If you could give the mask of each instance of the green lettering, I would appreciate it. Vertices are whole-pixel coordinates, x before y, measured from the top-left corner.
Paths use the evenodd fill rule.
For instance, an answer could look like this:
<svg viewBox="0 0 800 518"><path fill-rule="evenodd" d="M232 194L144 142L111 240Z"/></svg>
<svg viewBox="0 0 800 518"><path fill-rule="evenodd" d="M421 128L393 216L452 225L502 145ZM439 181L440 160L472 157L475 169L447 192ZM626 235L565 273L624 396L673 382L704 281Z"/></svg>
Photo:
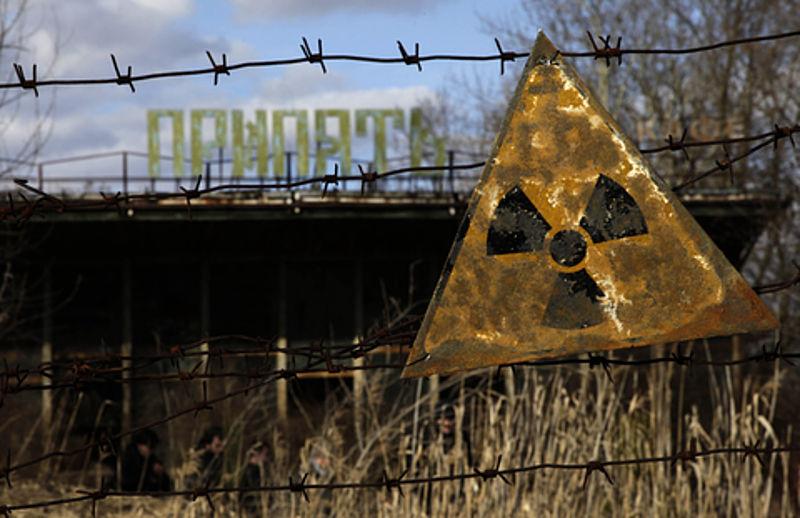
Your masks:
<svg viewBox="0 0 800 518"><path fill-rule="evenodd" d="M435 136L432 131L429 122L425 120L423 113L421 108L413 108L411 112L410 129L411 167L417 167L421 166L425 157L426 153L425 147L429 145L433 146L434 165L438 167L444 166L445 162L445 139Z"/></svg>
<svg viewBox="0 0 800 518"><path fill-rule="evenodd" d="M374 166L377 171L386 171L386 166L387 126L386 122L387 118L392 118L392 128L396 130L402 130L404 126L404 114L402 110L398 109L360 109L355 111L356 121L356 136L366 136L367 132L367 122L368 118L372 118L374 122Z"/></svg>
<svg viewBox="0 0 800 518"><path fill-rule="evenodd" d="M148 110L147 115L148 143L148 175L157 179L160 175L161 156L160 145L160 118L172 118L172 154L173 172L174 176L179 177L183 175L184 152L183 111L179 110Z"/></svg>
<svg viewBox="0 0 800 518"><path fill-rule="evenodd" d="M298 160L297 163L297 177L304 177L308 176L309 169L308 116L307 110L275 110L273 113L273 142L272 146L273 152L273 169L275 177L283 177L286 173L284 119L288 117L293 117L296 121L296 144Z"/></svg>
<svg viewBox="0 0 800 518"><path fill-rule="evenodd" d="M255 110L255 122L246 122L247 136L245 143L245 124L242 110L232 110L232 119L233 159L233 177L244 177L244 168L253 169L253 156L254 150L256 155L257 171L258 176L264 177L268 174L267 155L267 116L265 110Z"/></svg>
<svg viewBox="0 0 800 518"><path fill-rule="evenodd" d="M191 152L192 176L196 177L203 174L203 162L212 158L212 153L215 148L224 148L226 144L227 128L227 124L226 111L217 109L207 110L191 110ZM215 122L215 133L213 141L204 142L202 134L202 123L205 118L213 118Z"/></svg>
<svg viewBox="0 0 800 518"><path fill-rule="evenodd" d="M315 114L316 146L315 172L316 176L323 176L328 173L327 162L328 158L339 156L341 161L341 174L348 175L351 170L351 150L350 143L351 135L349 110L316 110ZM327 119L337 119L339 123L339 129L338 136L333 136L327 133Z"/></svg>

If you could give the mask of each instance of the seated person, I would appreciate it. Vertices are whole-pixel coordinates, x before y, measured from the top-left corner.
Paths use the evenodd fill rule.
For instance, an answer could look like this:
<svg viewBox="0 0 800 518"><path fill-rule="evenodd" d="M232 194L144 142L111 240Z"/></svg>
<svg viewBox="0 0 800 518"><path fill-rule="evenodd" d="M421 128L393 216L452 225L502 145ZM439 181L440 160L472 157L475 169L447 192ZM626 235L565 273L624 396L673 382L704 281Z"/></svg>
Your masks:
<svg viewBox="0 0 800 518"><path fill-rule="evenodd" d="M157 446L159 441L156 433L149 429L136 433L125 451L122 460L122 474L121 487L123 491L159 492L171 490L172 484L162 462L157 458L153 452Z"/></svg>

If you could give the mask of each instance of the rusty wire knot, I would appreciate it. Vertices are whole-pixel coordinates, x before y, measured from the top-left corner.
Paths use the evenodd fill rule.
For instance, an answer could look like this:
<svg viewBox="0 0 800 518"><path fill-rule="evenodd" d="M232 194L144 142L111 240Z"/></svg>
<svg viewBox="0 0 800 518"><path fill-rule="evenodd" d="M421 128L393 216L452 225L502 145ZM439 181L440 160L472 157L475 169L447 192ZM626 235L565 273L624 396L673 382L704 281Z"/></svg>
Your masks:
<svg viewBox="0 0 800 518"><path fill-rule="evenodd" d="M218 79L220 74L224 74L230 77L230 70L227 61L227 57L225 53L222 54L222 61L220 64L216 63L210 51L206 50L206 54L211 64L213 69L214 77L213 81L215 86L218 84Z"/></svg>
<svg viewBox="0 0 800 518"><path fill-rule="evenodd" d="M696 446L696 442L693 438L690 443L690 448L679 451L674 454L671 462L671 466L675 466L680 460L683 467L690 462L696 462L698 456L698 452Z"/></svg>
<svg viewBox="0 0 800 518"><path fill-rule="evenodd" d="M92 505L92 516L96 518L96 505L98 500L104 500L107 496L107 489L101 488L100 490L94 491L81 490L77 490L77 493L85 495L91 499Z"/></svg>
<svg viewBox="0 0 800 518"><path fill-rule="evenodd" d="M127 73L123 75L120 71L117 61L113 53L109 56L111 57L113 67L116 75L116 79L115 81L117 85L128 85L132 93L135 93L135 89L134 84L132 78L132 67L130 66L127 67Z"/></svg>
<svg viewBox="0 0 800 518"><path fill-rule="evenodd" d="M32 89L36 97L40 96L37 87L37 65L35 64L32 65L32 76L30 79L25 77L24 68L20 65L14 62L13 66L17 77L19 82L19 86L23 89Z"/></svg>
<svg viewBox="0 0 800 518"><path fill-rule="evenodd" d="M395 478L390 478L384 468L381 479L377 482L381 485L386 489L387 493L391 494L393 489L397 489L400 495L404 496L402 485L402 480L407 474L409 470L407 467L401 474L401 475Z"/></svg>
<svg viewBox="0 0 800 518"><path fill-rule="evenodd" d="M26 210L32 212L26 216L26 220L32 216L36 208L45 200L54 203L57 207L55 212L63 213L66 208L66 203L62 199L47 193L30 185L27 179L16 178L12 181L18 186L37 195L39 197L32 203L25 197L23 193L19 193L20 197L26 202Z"/></svg>
<svg viewBox="0 0 800 518"><path fill-rule="evenodd" d="M493 479L498 477L504 482L509 485L513 485L513 483L506 478L500 467L502 459L502 454L497 457L494 467L484 470L474 467L473 468L474 473L478 475L482 481Z"/></svg>
<svg viewBox="0 0 800 518"><path fill-rule="evenodd" d="M302 36L302 42L300 47L306 59L310 63L319 63L324 74L328 72L323 58L323 49L322 40L318 37L317 44L317 53L312 52L309 44L306 38Z"/></svg>
<svg viewBox="0 0 800 518"><path fill-rule="evenodd" d="M23 384L29 374L28 370L21 372L19 364L17 364L13 370L10 369L7 361L4 357L4 371L0 385L0 407L2 407L2 403L5 395L17 393L23 390ZM15 379L16 385L11 387L10 381L12 377Z"/></svg>
<svg viewBox="0 0 800 518"><path fill-rule="evenodd" d="M179 380L184 381L189 381L194 380L196 376L200 367L204 363L201 359L190 371L182 371L179 365L176 364L177 370L177 375Z"/></svg>
<svg viewBox="0 0 800 518"><path fill-rule="evenodd" d="M782 343L779 339L775 344L774 350L768 350L766 344L762 344L762 353L757 359L758 361L771 362L778 360L786 362L789 366L796 366L787 356L782 349Z"/></svg>
<svg viewBox="0 0 800 518"><path fill-rule="evenodd" d="M748 457L754 457L762 467L766 467L761 457L762 449L759 448L760 440L756 440L755 443L747 443L741 448L744 450L743 453L742 462L744 463ZM764 452L767 453L769 452L770 448L763 448Z"/></svg>
<svg viewBox="0 0 800 518"><path fill-rule="evenodd" d="M598 35L603 45L602 49L597 45L591 31L586 31L593 49L594 60L601 59L605 59L608 68L609 67L613 58L617 58L618 65L621 65L623 52L621 45L621 35L617 40L616 46L613 47L610 45L611 35L604 36Z"/></svg>
<svg viewBox="0 0 800 518"><path fill-rule="evenodd" d="M422 72L422 67L420 59L419 48L419 43L415 43L414 46L415 49L414 54L409 54L403 45L401 41L396 42L402 58L404 64L409 65L417 65L418 71Z"/></svg>
<svg viewBox="0 0 800 518"><path fill-rule="evenodd" d="M592 369L597 366L602 366L609 380L614 384L614 381L611 373L610 362L608 358L602 355L590 353L588 355L588 362L591 370Z"/></svg>
<svg viewBox="0 0 800 518"><path fill-rule="evenodd" d="M324 198L327 193L329 184L333 184L338 186L338 181L339 167L338 163L333 165L335 166L333 174L328 174L324 175L322 179L323 185L322 198Z"/></svg>
<svg viewBox="0 0 800 518"><path fill-rule="evenodd" d="M9 506L4 504L0 504L0 515L1 515L5 518L10 518L12 512Z"/></svg>
<svg viewBox="0 0 800 518"><path fill-rule="evenodd" d="M123 213L121 204L124 199L120 191L118 191L113 195L108 195L102 191L99 192L102 198L106 203L106 207L114 206L120 215Z"/></svg>
<svg viewBox="0 0 800 518"><path fill-rule="evenodd" d="M361 176L361 194L363 195L365 191L365 186L369 183L373 183L377 180L379 176L377 171L369 171L365 172L361 164L358 164L358 168Z"/></svg>
<svg viewBox="0 0 800 518"><path fill-rule="evenodd" d="M309 474L310 473L305 473L301 479L297 481L294 481L292 476L289 476L288 488L290 492L297 493L301 493L306 501L306 502L310 502L308 494L306 490L307 489L305 483Z"/></svg>
<svg viewBox="0 0 800 518"><path fill-rule="evenodd" d="M688 128L684 128L680 138L681 139L675 140L672 134L668 134L667 138L664 140L667 144L670 151L682 151L686 159L686 160L690 160L686 147L687 147L686 139L688 131Z"/></svg>
<svg viewBox="0 0 800 518"><path fill-rule="evenodd" d="M585 472L583 484L583 489L585 490L587 486L589 478L592 472L597 471L603 474L608 482L613 486L614 482L612 478L606 469L604 461L588 461L585 466Z"/></svg>
<svg viewBox="0 0 800 518"><path fill-rule="evenodd" d="M735 185L735 181L733 163L736 161L731 158L727 147L724 143L722 146L724 151L724 158L720 160L715 160L715 164L720 172L728 171L731 185Z"/></svg>
<svg viewBox="0 0 800 518"><path fill-rule="evenodd" d="M773 145L776 150L778 143L781 139L788 138L793 148L795 147L795 142L793 138L793 133L800 131L800 125L797 124L793 126L784 126L782 127L775 123L773 132L774 138Z"/></svg>
<svg viewBox="0 0 800 518"><path fill-rule="evenodd" d="M191 189L187 189L180 185L180 189L183 193L186 201L188 214L190 221L192 218L191 199L197 198L201 197L200 186L202 179L202 174L197 177L194 188Z"/></svg>
<svg viewBox="0 0 800 518"><path fill-rule="evenodd" d="M514 62L517 56L516 52L510 51L504 51L498 38L494 37L494 41L498 51L498 56L500 63L500 71L501 75L504 75L505 67L505 62Z"/></svg>
<svg viewBox="0 0 800 518"><path fill-rule="evenodd" d="M211 510L212 516L217 513L211 498L210 487L210 481L204 485L196 488L191 491L191 499L193 502L202 497L205 498Z"/></svg>
<svg viewBox="0 0 800 518"><path fill-rule="evenodd" d="M175 345L169 349L169 354L175 359L181 358L185 356L184 351L181 345Z"/></svg>
<svg viewBox="0 0 800 518"><path fill-rule="evenodd" d="M683 366L689 367L692 365L694 358L694 351L693 351L687 355L683 355L679 350L676 354L675 352L670 353L670 357L673 362L678 365Z"/></svg>

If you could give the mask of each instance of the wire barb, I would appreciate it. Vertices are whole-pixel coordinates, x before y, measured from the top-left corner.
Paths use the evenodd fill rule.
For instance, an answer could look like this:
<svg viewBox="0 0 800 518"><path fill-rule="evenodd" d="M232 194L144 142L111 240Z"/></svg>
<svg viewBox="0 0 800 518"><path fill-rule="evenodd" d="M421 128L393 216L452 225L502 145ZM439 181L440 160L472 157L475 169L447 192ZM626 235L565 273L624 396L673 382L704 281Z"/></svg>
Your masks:
<svg viewBox="0 0 800 518"><path fill-rule="evenodd" d="M505 62L514 62L517 56L516 52L508 52L503 49L499 39L495 37L494 40L496 47L498 51L498 58L500 62L500 74L504 76L505 66Z"/></svg>
<svg viewBox="0 0 800 518"><path fill-rule="evenodd" d="M117 61L113 53L110 55L112 62L113 67L115 71L116 77L116 84L121 85L128 85L132 93L135 93L135 89L132 78L132 66L127 66L127 72L125 75L121 74Z"/></svg>
<svg viewBox="0 0 800 518"><path fill-rule="evenodd" d="M323 184L322 199L327 195L328 187L331 183L338 186L339 172L339 166L336 162L334 169L334 174L326 174L322 179Z"/></svg>
<svg viewBox="0 0 800 518"><path fill-rule="evenodd" d="M39 93L37 87L37 65L35 64L32 65L32 77L29 79L25 77L24 69L21 65L14 63L13 65L19 82L18 86L24 89L32 89L35 95L35 97L39 97Z"/></svg>
<svg viewBox="0 0 800 518"><path fill-rule="evenodd" d="M675 141L672 134L668 134L667 138L665 140L667 143L669 151L682 151L687 161L691 160L690 159L686 146L686 139L688 131L688 128L685 127L679 140Z"/></svg>
<svg viewBox="0 0 800 518"><path fill-rule="evenodd" d="M613 486L614 482L612 478L606 469L604 461L590 461L586 463L585 472L583 484L583 489L586 490L589 478L592 472L597 471L603 474L608 482Z"/></svg>
<svg viewBox="0 0 800 518"><path fill-rule="evenodd" d="M755 443L746 443L743 447L744 452L743 453L742 462L744 463L748 457L753 457L760 464L762 468L766 466L765 465L760 455L761 451L759 448L760 440L756 440ZM766 452L770 451L766 448Z"/></svg>
<svg viewBox="0 0 800 518"><path fill-rule="evenodd" d="M300 47L306 59L310 63L319 63L323 72L323 73L327 73L326 66L323 59L323 49L322 40L318 38L317 42L317 46L318 50L316 53L312 52L308 42L306 38L302 36L302 43Z"/></svg>
<svg viewBox="0 0 800 518"><path fill-rule="evenodd" d="M513 483L506 478L500 467L502 459L502 455L498 455L495 465L491 468L485 470L481 470L477 467L473 467L473 471L480 477L480 480L484 481L492 479L498 477L505 483L509 485L513 485Z"/></svg>
<svg viewBox="0 0 800 518"><path fill-rule="evenodd" d="M378 483L382 485L386 489L387 493L391 494L392 489L397 489L401 497L404 496L402 485L402 480L407 474L409 469L407 467L399 477L394 478L390 478L384 468L382 476Z"/></svg>
<svg viewBox="0 0 800 518"><path fill-rule="evenodd" d="M592 353L588 353L590 370L596 366L602 366L610 382L614 384L614 381L611 373L610 364L609 358L604 356Z"/></svg>
<svg viewBox="0 0 800 518"><path fill-rule="evenodd" d="M221 64L217 64L214 59L210 51L206 50L206 54L212 66L214 75L213 79L213 83L215 86L218 85L218 79L220 74L224 74L230 77L230 70L227 63L227 57L225 53L222 54L222 60Z"/></svg>
<svg viewBox="0 0 800 518"><path fill-rule="evenodd" d="M604 36L598 35L599 38L603 44L602 48L598 47L591 32L587 31L590 42L593 48L594 60L601 59L605 59L607 67L610 67L612 58L616 58L618 65L622 65L622 59L623 51L621 48L621 43L622 37L618 37L616 45L613 47L610 45L611 35Z"/></svg>
<svg viewBox="0 0 800 518"><path fill-rule="evenodd" d="M396 42L401 55L403 62L407 65L417 65L418 71L422 72L422 67L420 59L419 48L419 43L415 43L415 50L413 55L408 53L400 40Z"/></svg>
<svg viewBox="0 0 800 518"><path fill-rule="evenodd" d="M301 493L306 501L306 502L310 502L305 483L309 474L310 473L305 473L301 479L297 481L294 481L292 476L289 476L289 482L288 487L290 492L297 493Z"/></svg>
<svg viewBox="0 0 800 518"><path fill-rule="evenodd" d="M96 510L96 505L98 500L106 499L107 495L107 490L102 488L100 490L94 491L81 490L77 490L77 493L85 495L91 499L92 517L96 518L97 515Z"/></svg>
<svg viewBox="0 0 800 518"><path fill-rule="evenodd" d="M682 450L675 453L671 462L671 466L675 466L679 460L681 462L682 466L685 467L687 463L696 462L698 454L696 447L696 442L694 438L690 442L690 448Z"/></svg>

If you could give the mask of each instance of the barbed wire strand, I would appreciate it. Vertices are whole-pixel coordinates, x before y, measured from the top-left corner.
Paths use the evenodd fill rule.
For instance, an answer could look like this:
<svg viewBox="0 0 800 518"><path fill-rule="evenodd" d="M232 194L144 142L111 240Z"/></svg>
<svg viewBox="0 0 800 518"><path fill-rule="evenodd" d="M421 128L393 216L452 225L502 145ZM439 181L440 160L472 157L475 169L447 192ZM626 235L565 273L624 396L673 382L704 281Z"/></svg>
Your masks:
<svg viewBox="0 0 800 518"><path fill-rule="evenodd" d="M414 53L409 53L401 41L397 41L399 56L386 57L351 54L324 54L322 39L317 38L316 50L312 48L304 36L300 45L302 56L280 59L228 63L226 54L222 54L222 61L217 63L208 49L205 54L212 66L208 67L162 71L135 75L129 65L125 74L121 73L115 54L110 55L115 76L73 79L65 78L41 79L37 78L37 65L33 63L30 77L25 74L24 67L17 63L13 63L17 82L0 83L0 89L14 89L31 90L38 98L39 88L49 86L70 86L113 85L126 86L135 94L135 83L160 79L208 75L213 76L213 82L217 86L220 75L230 76L231 72L244 69L275 67L307 63L320 66L322 73L327 73L326 62L343 61L377 64L401 64L414 67L422 72L422 63L438 61L476 62L499 61L501 75L505 70L505 63L529 56L529 52L504 51L498 38L494 39L497 53L479 55L461 54L420 54L419 43L414 44ZM621 65L623 55L684 55L711 51L726 47L780 40L800 36L800 30L773 34L727 40L706 45L684 48L621 48L622 37L618 37L615 47L610 44L611 36L599 36L602 45L597 44L591 32L587 32L591 46L591 51L559 51L558 55L566 57L604 59L609 67L614 60Z"/></svg>
<svg viewBox="0 0 800 518"><path fill-rule="evenodd" d="M193 501L199 498L205 499L213 513L215 509L211 496L216 494L278 492L302 495L306 501L310 502L309 491L366 490L385 490L391 494L395 489L403 496L402 486L418 486L459 481L476 480L483 482L499 481L512 486L516 476L545 470L566 471L584 471L583 490L587 487L593 472L601 473L607 482L613 485L615 481L606 468L655 464L671 464L697 462L701 459L729 455L741 455L742 465L750 457L763 466L763 456L800 451L800 446L760 446L760 441L737 446L697 449L693 446L689 449L677 451L670 455L604 460L593 460L581 463L544 462L510 467L502 467L502 455L498 456L493 466L487 468L471 467L472 471L452 472L448 474L405 478L407 471L397 477L390 477L385 469L379 479L322 483L307 482L308 473L296 479L289 475L287 484L266 485L255 487L215 487L203 486L191 489L159 492L153 491L127 492L108 490L77 490L82 496L45 500L22 504L0 505L0 513L7 517L14 511L53 507L84 502L92 503L92 514L96 517L96 503L107 498L128 498L149 497L154 498L189 497Z"/></svg>
<svg viewBox="0 0 800 518"><path fill-rule="evenodd" d="M485 166L485 161L471 163L436 166L404 167L381 172L360 170L360 175L339 175L337 163L332 174L287 182L265 183L225 183L200 189L202 175L197 177L192 188L179 187L181 192L126 194L119 192L111 196L101 192L102 200L65 200L29 184L27 180L15 179L15 183L23 190L33 194L36 198L30 199L20 193L22 200L15 202L9 192L7 204L0 208L0 222L11 218L22 224L40 212L55 212L60 213L72 210L111 209L122 212L124 206L139 201L155 202L173 199L184 199L191 218L191 201L215 193L229 191L248 191L262 192L278 189L289 189L322 183L324 197L330 185L338 185L340 181L358 181L362 183L362 194L367 185L382 179L414 172L440 172L475 169ZM793 135L800 132L800 125L782 127L777 125L771 133L765 133L766 139L735 157L730 157L726 151L726 157L717 161L714 167L691 177L673 188L677 192L717 172L729 172L733 181L733 165L755 153L770 146L776 147L781 140L788 139L794 144ZM676 141L670 138L669 150L684 150L693 144L683 139ZM720 142L734 141L738 139L728 139L724 141L718 140L697 145L716 145ZM765 137L757 136L738 138L741 141Z"/></svg>

